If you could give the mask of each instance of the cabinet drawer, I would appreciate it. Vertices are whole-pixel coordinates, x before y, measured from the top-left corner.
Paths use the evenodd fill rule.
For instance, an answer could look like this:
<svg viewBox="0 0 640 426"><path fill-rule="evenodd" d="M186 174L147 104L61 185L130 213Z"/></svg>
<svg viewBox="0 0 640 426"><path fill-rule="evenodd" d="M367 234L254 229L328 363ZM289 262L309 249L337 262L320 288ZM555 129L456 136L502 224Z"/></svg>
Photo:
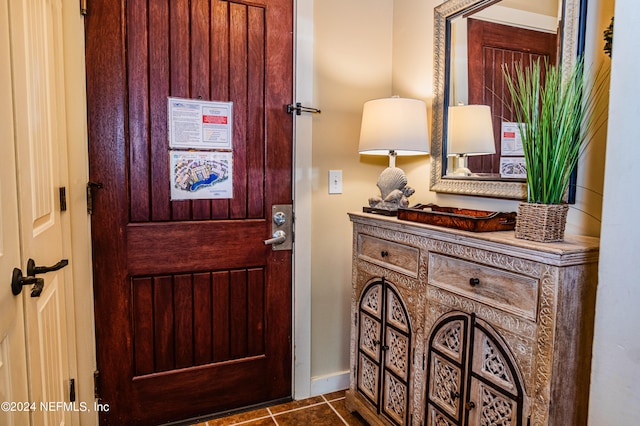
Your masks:
<svg viewBox="0 0 640 426"><path fill-rule="evenodd" d="M358 237L358 257L362 259L413 277L418 277L418 267L419 251L416 247L411 247L366 235L360 234Z"/></svg>
<svg viewBox="0 0 640 426"><path fill-rule="evenodd" d="M428 280L430 284L482 303L520 316L535 321L537 312L538 290L538 280L533 278L435 253L430 253L429 257Z"/></svg>

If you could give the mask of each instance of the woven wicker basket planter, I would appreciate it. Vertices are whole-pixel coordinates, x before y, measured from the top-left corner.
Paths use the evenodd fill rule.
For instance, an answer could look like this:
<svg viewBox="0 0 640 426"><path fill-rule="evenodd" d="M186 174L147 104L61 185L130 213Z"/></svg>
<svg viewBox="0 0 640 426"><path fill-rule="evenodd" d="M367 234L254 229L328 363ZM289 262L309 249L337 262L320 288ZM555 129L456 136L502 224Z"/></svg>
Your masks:
<svg viewBox="0 0 640 426"><path fill-rule="evenodd" d="M539 204L523 202L519 204L515 228L515 238L541 242L546 242L563 241L567 215L569 206L566 204Z"/></svg>

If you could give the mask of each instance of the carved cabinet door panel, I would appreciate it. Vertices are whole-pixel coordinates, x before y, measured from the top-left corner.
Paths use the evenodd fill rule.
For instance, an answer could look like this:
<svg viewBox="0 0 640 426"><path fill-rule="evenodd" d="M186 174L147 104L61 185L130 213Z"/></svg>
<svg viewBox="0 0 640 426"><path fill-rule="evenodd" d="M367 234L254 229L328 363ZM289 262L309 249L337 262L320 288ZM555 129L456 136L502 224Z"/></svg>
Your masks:
<svg viewBox="0 0 640 426"><path fill-rule="evenodd" d="M469 315L462 314L448 317L437 325L431 335L428 349L429 363L428 377L427 424L440 426L461 424L463 404L461 404L461 397L464 393L464 375L466 370L468 351L467 347L468 343L467 337L469 324Z"/></svg>
<svg viewBox="0 0 640 426"><path fill-rule="evenodd" d="M360 301L358 338L358 390L370 400L374 405L378 406L379 394L380 368L380 359L382 328L383 292L382 282L376 282L368 287L363 293Z"/></svg>
<svg viewBox="0 0 640 426"><path fill-rule="evenodd" d="M518 426L524 425L523 401L524 397L523 383L514 360L502 339L489 325L474 315L460 312L452 312L444 315L434 327L429 340L428 355L427 401L427 425L440 426L466 425L473 426L485 425Z"/></svg>
<svg viewBox="0 0 640 426"><path fill-rule="evenodd" d="M363 290L359 303L359 311L357 365L357 390L374 406L378 413L383 415L394 424L401 425L407 424L409 393L411 339L411 329L406 307L400 295L389 282L382 279L373 282Z"/></svg>
<svg viewBox="0 0 640 426"><path fill-rule="evenodd" d="M517 369L503 344L477 319L474 326L473 344L473 354L471 374L471 384L468 398L465 404L469 414L469 425L491 425L512 426L522 425L523 411L521 382L517 376Z"/></svg>

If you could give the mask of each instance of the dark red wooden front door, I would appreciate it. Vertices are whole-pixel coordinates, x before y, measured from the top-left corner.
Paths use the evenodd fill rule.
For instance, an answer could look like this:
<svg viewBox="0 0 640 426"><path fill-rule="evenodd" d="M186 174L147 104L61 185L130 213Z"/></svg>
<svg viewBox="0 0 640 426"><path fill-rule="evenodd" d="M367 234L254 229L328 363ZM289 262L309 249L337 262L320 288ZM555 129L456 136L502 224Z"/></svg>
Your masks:
<svg viewBox="0 0 640 426"><path fill-rule="evenodd" d="M513 70L513 64L519 62L525 67L535 60L546 60L550 63L555 63L558 52L557 38L556 34L521 28L473 19L468 19L468 64L469 86L469 104L482 104L491 106L496 147L496 155L469 156L468 167L476 173L500 173L501 121L512 121L511 102L504 77L502 68L505 63Z"/></svg>
<svg viewBox="0 0 640 426"><path fill-rule="evenodd" d="M103 186L93 191L92 231L97 351L101 403L109 405L109 411L101 413L101 424L122 425L151 424L184 419L291 396L291 250L275 251L262 243L271 233L271 205L292 203L292 117L286 114L285 105L292 102L293 0L224 1L220 0L92 0L86 22L86 46L90 179ZM167 97L233 102L233 199L172 201L170 195L167 102Z"/></svg>

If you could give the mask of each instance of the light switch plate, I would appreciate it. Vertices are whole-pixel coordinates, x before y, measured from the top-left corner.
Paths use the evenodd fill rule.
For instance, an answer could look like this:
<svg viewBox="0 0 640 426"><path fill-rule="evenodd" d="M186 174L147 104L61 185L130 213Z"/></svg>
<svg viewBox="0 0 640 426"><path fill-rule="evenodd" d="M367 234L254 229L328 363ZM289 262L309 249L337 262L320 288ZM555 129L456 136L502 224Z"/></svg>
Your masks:
<svg viewBox="0 0 640 426"><path fill-rule="evenodd" d="M329 187L328 194L342 194L342 170L329 170Z"/></svg>

